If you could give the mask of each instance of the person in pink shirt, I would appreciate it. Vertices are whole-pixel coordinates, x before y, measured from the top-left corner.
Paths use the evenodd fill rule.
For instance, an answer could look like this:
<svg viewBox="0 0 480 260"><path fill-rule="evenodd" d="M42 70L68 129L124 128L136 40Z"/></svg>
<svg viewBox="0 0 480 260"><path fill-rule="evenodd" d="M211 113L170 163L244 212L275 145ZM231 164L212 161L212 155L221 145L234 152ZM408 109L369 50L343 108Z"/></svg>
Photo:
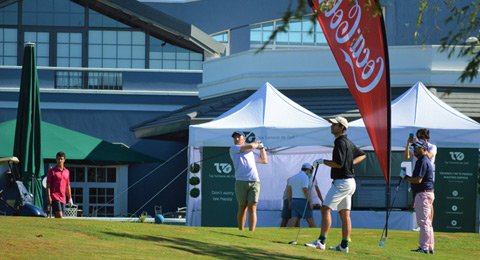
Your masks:
<svg viewBox="0 0 480 260"><path fill-rule="evenodd" d="M65 159L65 152L58 152L56 156L56 160L57 164L55 167L49 169L47 176L47 192L48 204L51 205L56 218L63 218L63 212L65 212L66 198L65 194L67 194L69 201L69 205L72 206L73 202L71 194L71 190L69 176L70 175L69 170L64 167Z"/></svg>

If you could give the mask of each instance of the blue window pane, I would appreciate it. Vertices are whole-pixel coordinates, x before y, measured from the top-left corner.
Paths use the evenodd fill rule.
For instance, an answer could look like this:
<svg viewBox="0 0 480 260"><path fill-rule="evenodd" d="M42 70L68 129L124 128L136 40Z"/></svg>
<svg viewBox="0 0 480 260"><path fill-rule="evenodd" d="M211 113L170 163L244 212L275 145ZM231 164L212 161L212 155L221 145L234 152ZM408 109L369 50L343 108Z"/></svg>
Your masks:
<svg viewBox="0 0 480 260"><path fill-rule="evenodd" d="M53 17L53 25L57 26L61 26L70 25L69 22L70 18L70 14L64 13L55 13Z"/></svg>
<svg viewBox="0 0 480 260"><path fill-rule="evenodd" d="M16 56L17 50L17 44L15 43L4 43L4 53L8 55L9 53L10 55L8 56Z"/></svg>
<svg viewBox="0 0 480 260"><path fill-rule="evenodd" d="M301 35L302 37L301 33L295 32L290 32L289 37L289 42L292 43L301 43Z"/></svg>
<svg viewBox="0 0 480 260"><path fill-rule="evenodd" d="M116 59L103 59L103 63L102 67L105 68L114 68L118 67L116 65Z"/></svg>
<svg viewBox="0 0 480 260"><path fill-rule="evenodd" d="M17 29L4 29L4 31L5 41L14 42L18 41L17 40Z"/></svg>
<svg viewBox="0 0 480 260"><path fill-rule="evenodd" d="M27 12L23 12L22 15L22 23L25 25L35 25L36 23L36 14L34 13Z"/></svg>
<svg viewBox="0 0 480 260"><path fill-rule="evenodd" d="M53 15L50 13L37 13L37 21L38 25L49 26L49 25L53 25Z"/></svg>
<svg viewBox="0 0 480 260"><path fill-rule="evenodd" d="M44 32L41 32L37 33L37 41L40 43L48 43L49 41L49 33Z"/></svg>
<svg viewBox="0 0 480 260"><path fill-rule="evenodd" d="M193 70L202 70L202 62L200 61L190 61L190 69Z"/></svg>
<svg viewBox="0 0 480 260"><path fill-rule="evenodd" d="M145 47L143 46L133 46L132 49L132 58L137 59L144 59L145 57Z"/></svg>
<svg viewBox="0 0 480 260"><path fill-rule="evenodd" d="M164 60L163 65L163 69L175 69L175 61L169 60Z"/></svg>
<svg viewBox="0 0 480 260"><path fill-rule="evenodd" d="M162 59L162 53L160 52L150 52L149 55L151 60L156 59Z"/></svg>
<svg viewBox="0 0 480 260"><path fill-rule="evenodd" d="M23 0L23 5L22 7L24 12L36 12L37 8L38 10L37 4L37 0Z"/></svg>
<svg viewBox="0 0 480 260"><path fill-rule="evenodd" d="M82 48L81 44L70 44L70 57L82 58Z"/></svg>
<svg viewBox="0 0 480 260"><path fill-rule="evenodd" d="M102 53L104 58L116 58L116 45L103 45L102 49Z"/></svg>
<svg viewBox="0 0 480 260"><path fill-rule="evenodd" d="M119 59L118 62L118 68L130 68L132 67L131 60L127 59Z"/></svg>
<svg viewBox="0 0 480 260"><path fill-rule="evenodd" d="M262 25L263 29L263 31L273 31L273 22L269 22L271 23L266 23Z"/></svg>
<svg viewBox="0 0 480 260"><path fill-rule="evenodd" d="M70 39L69 40L70 36L69 33L58 33L57 36L57 42L60 43L69 43Z"/></svg>
<svg viewBox="0 0 480 260"><path fill-rule="evenodd" d="M118 58L131 58L132 56L131 51L131 47L129 46L118 46Z"/></svg>
<svg viewBox="0 0 480 260"><path fill-rule="evenodd" d="M53 12L53 0L42 0L38 2L37 9L38 12Z"/></svg>
<svg viewBox="0 0 480 260"><path fill-rule="evenodd" d="M84 19L84 15L83 13L81 14L69 14L70 25L73 26L84 26L85 22Z"/></svg>
<svg viewBox="0 0 480 260"><path fill-rule="evenodd" d="M254 42L261 42L261 39L262 33L257 31L251 31L250 36L250 40Z"/></svg>
<svg viewBox="0 0 480 260"><path fill-rule="evenodd" d="M1 29L0 27L0 43L3 42L4 36L3 38L4 33L4 29Z"/></svg>
<svg viewBox="0 0 480 260"><path fill-rule="evenodd" d="M89 67L96 68L100 68L102 67L102 63L101 59L89 59L88 64Z"/></svg>
<svg viewBox="0 0 480 260"><path fill-rule="evenodd" d="M309 34L308 32L304 32L302 35L303 39L303 43L309 44L313 44L314 42L314 34Z"/></svg>
<svg viewBox="0 0 480 260"><path fill-rule="evenodd" d="M203 55L199 53L191 52L190 53L190 59L193 60L202 61L203 59Z"/></svg>
<svg viewBox="0 0 480 260"><path fill-rule="evenodd" d="M37 65L40 66L49 66L49 59L47 58L43 58L37 57Z"/></svg>
<svg viewBox="0 0 480 260"><path fill-rule="evenodd" d="M117 42L117 33L114 31L103 31L103 43L106 44L116 44Z"/></svg>
<svg viewBox="0 0 480 260"><path fill-rule="evenodd" d="M291 21L289 25L289 31L294 31L298 32L302 31L302 27L301 24L302 26L301 20L295 19Z"/></svg>
<svg viewBox="0 0 480 260"><path fill-rule="evenodd" d="M143 60L132 60L132 68L144 69L145 67L145 61Z"/></svg>
<svg viewBox="0 0 480 260"><path fill-rule="evenodd" d="M37 56L44 56L48 57L49 55L49 44L47 43L38 43L40 44L36 44Z"/></svg>
<svg viewBox="0 0 480 260"><path fill-rule="evenodd" d="M17 58L15 57L5 57L4 60L4 65L15 65L13 66L17 65Z"/></svg>
<svg viewBox="0 0 480 260"><path fill-rule="evenodd" d="M185 70L189 69L189 62L187 61L177 61L177 64L176 69L185 69Z"/></svg>
<svg viewBox="0 0 480 260"><path fill-rule="evenodd" d="M0 42L0 57L3 56L4 52L3 48L4 46L3 42L1 40Z"/></svg>
<svg viewBox="0 0 480 260"><path fill-rule="evenodd" d="M102 56L102 46L100 45L89 45L89 58L101 58Z"/></svg>
<svg viewBox="0 0 480 260"><path fill-rule="evenodd" d="M82 43L82 34L80 33L70 33L70 42L73 43Z"/></svg>
<svg viewBox="0 0 480 260"><path fill-rule="evenodd" d="M89 16L89 25L95 27L101 27L102 25L102 16L97 13L97 14L90 13Z"/></svg>
<svg viewBox="0 0 480 260"><path fill-rule="evenodd" d="M187 51L183 50L179 50L181 49L177 50L177 60L188 60L189 58L189 53Z"/></svg>
<svg viewBox="0 0 480 260"><path fill-rule="evenodd" d="M150 60L149 67L150 65L150 69L162 69L162 61L160 60Z"/></svg>
<svg viewBox="0 0 480 260"><path fill-rule="evenodd" d="M132 42L132 33L130 32L121 31L119 32L118 33L118 44L131 44Z"/></svg>
<svg viewBox="0 0 480 260"><path fill-rule="evenodd" d="M24 37L24 42L36 42L37 40L36 33L32 32L25 32ZM6 36L5 34L6 38L8 38L7 35Z"/></svg>
<svg viewBox="0 0 480 260"><path fill-rule="evenodd" d="M57 56L60 57L69 57L69 45L67 44L57 44Z"/></svg>
<svg viewBox="0 0 480 260"><path fill-rule="evenodd" d="M133 44L138 45L145 45L145 34L142 32L136 32L136 31L132 33L133 35Z"/></svg>
<svg viewBox="0 0 480 260"><path fill-rule="evenodd" d="M55 5L53 6L53 10L56 12L64 12L69 10L69 1L61 0L57 0L56 2L55 0Z"/></svg>
<svg viewBox="0 0 480 260"><path fill-rule="evenodd" d="M89 44L101 44L102 42L102 32L100 31L89 31Z"/></svg>
<svg viewBox="0 0 480 260"><path fill-rule="evenodd" d="M57 58L57 66L60 67L69 67L69 59L67 58Z"/></svg>
<svg viewBox="0 0 480 260"><path fill-rule="evenodd" d="M288 43L288 33L280 33L278 34L277 34L276 38L276 42L281 43Z"/></svg>
<svg viewBox="0 0 480 260"><path fill-rule="evenodd" d="M81 58L71 58L70 61L70 66L73 67L82 67L82 62Z"/></svg>
<svg viewBox="0 0 480 260"><path fill-rule="evenodd" d="M17 25L18 20L18 16L17 12L7 12L9 13L5 13L3 19L3 23L6 25Z"/></svg>

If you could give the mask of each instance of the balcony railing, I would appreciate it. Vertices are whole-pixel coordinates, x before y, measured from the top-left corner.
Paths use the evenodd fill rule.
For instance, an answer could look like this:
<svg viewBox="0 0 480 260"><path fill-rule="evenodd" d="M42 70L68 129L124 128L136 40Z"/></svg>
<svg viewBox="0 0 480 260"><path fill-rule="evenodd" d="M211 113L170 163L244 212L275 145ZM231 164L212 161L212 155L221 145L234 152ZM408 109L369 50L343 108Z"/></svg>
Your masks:
<svg viewBox="0 0 480 260"><path fill-rule="evenodd" d="M94 72L88 71L63 71L57 70L55 73L55 89L82 89L105 90L123 90L123 72L110 72L98 71Z"/></svg>

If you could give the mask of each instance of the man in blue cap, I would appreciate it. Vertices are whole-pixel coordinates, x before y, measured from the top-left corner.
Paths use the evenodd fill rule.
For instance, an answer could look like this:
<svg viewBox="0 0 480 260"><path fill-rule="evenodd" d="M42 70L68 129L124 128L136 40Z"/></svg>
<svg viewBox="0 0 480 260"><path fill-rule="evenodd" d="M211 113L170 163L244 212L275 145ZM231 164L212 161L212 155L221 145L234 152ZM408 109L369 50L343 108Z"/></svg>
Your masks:
<svg viewBox="0 0 480 260"><path fill-rule="evenodd" d="M418 224L420 228L419 239L419 248L411 251L429 254L434 254L434 232L431 219L432 209L432 205L435 198L434 191L433 167L431 162L427 155L428 144L423 140L417 140L412 143L414 154L417 160L411 177L407 175L402 170L399 176L411 183L412 190L415 192L415 211Z"/></svg>
<svg viewBox="0 0 480 260"><path fill-rule="evenodd" d="M235 131L232 135L234 144L230 149L230 154L235 170L235 176L236 180L235 185L235 192L239 207L237 215L237 219L239 230L244 230L247 209L248 209L249 217L248 222L250 231L255 231L257 220L256 212L260 189L260 181L257 170L256 163L266 164L268 162L266 152L262 143L258 141L245 144L246 140L245 134L241 131ZM260 154L254 153L254 149L260 149Z"/></svg>

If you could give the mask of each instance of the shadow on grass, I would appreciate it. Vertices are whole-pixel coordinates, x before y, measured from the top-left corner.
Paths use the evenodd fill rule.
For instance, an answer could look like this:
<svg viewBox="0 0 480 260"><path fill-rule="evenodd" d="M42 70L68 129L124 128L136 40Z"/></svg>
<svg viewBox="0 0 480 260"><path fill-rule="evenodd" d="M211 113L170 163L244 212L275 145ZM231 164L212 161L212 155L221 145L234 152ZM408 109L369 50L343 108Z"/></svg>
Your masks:
<svg viewBox="0 0 480 260"><path fill-rule="evenodd" d="M156 242L161 242L163 247L181 251L188 252L194 255L214 257L220 259L273 259L312 259L310 258L300 257L297 255L292 255L282 254L274 251L258 249L260 248L235 245L228 246L216 244L215 242L211 243L183 238L174 239L147 235L138 235L122 233L104 232L105 234L125 238ZM244 236L239 236L243 238Z"/></svg>

